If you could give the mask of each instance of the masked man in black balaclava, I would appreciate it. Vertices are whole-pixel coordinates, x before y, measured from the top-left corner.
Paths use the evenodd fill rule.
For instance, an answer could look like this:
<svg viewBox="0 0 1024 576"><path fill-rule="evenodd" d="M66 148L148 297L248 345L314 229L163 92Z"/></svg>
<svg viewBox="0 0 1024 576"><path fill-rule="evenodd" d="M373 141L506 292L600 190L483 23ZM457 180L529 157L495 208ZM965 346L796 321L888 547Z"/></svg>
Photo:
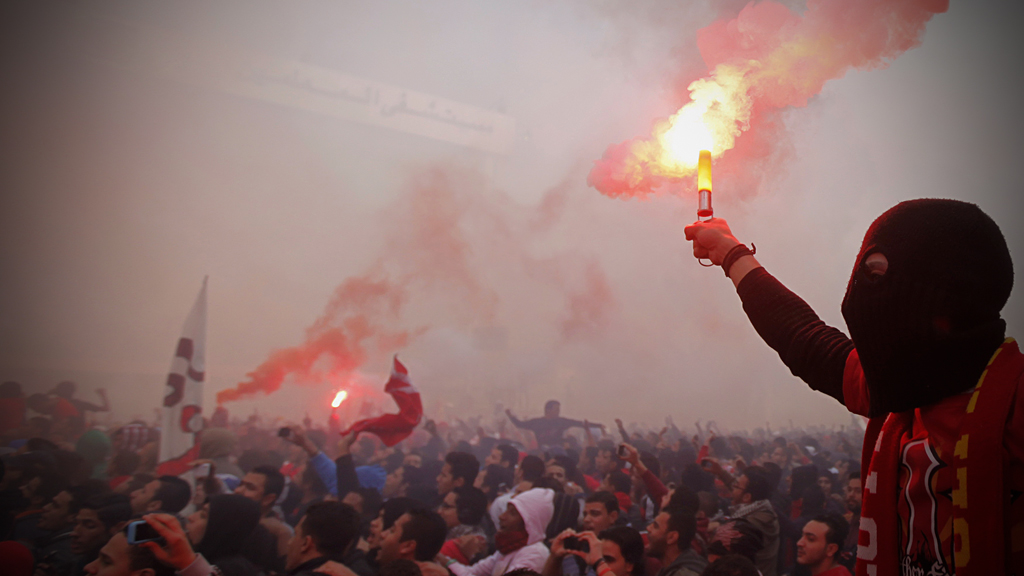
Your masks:
<svg viewBox="0 0 1024 576"><path fill-rule="evenodd" d="M854 413L870 417L863 450L862 475L864 493L857 562L857 575L894 576L900 574L1024 574L1024 481L1024 391L1024 358L1013 339L1007 339L1000 313L1012 290L1013 272L1009 251L997 224L973 204L958 201L926 199L903 202L882 215L868 228L841 306L851 337L823 323L806 303L771 276L734 236L723 219L695 223L685 229L697 258L708 258L731 278L756 331L792 371L815 389L836 398Z"/></svg>

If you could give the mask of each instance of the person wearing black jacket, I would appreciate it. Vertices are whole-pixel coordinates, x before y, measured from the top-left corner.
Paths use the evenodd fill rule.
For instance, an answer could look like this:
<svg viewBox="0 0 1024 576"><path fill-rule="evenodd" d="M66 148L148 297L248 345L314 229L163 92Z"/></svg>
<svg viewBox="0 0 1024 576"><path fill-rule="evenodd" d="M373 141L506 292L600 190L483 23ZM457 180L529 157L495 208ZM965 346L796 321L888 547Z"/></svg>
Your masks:
<svg viewBox="0 0 1024 576"><path fill-rule="evenodd" d="M297 526L295 534L289 544L285 568L290 576L309 575L331 560L341 562L359 536L360 522L359 514L349 505L338 502L322 502L311 506Z"/></svg>
<svg viewBox="0 0 1024 576"><path fill-rule="evenodd" d="M1014 339L1006 337L1006 321L1000 316L1013 287L1013 266L1009 248L998 225L975 204L950 199L920 199L901 202L878 217L867 230L848 282L841 310L851 336L821 321L810 306L761 267L750 249L738 241L724 220L715 218L685 227L686 238L693 241L693 256L712 260L732 280L751 324L795 376L842 403L851 412L870 418L865 435L862 474L873 482L864 492L860 537L865 553L858 556L857 572L1011 573L1024 571L1024 555L1004 549L1012 532L1024 523L1024 507L1012 505L1014 493L1024 490L1018 471L1024 464L1020 439L1024 424L1020 406L1024 384L1024 357Z"/></svg>
<svg viewBox="0 0 1024 576"><path fill-rule="evenodd" d="M186 527L190 542L197 553L201 554L210 564L215 565L227 576L241 576L257 572L256 566L243 555L243 548L246 541L257 527L261 516L259 505L244 496L232 494L211 496L201 509L189 516Z"/></svg>

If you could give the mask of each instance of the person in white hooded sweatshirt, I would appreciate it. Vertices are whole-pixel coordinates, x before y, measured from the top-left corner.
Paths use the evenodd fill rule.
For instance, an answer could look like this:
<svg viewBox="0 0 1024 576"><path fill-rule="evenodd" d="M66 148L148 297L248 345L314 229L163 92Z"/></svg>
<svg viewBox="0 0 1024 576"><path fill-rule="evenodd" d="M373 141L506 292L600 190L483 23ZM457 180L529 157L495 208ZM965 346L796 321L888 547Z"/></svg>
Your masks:
<svg viewBox="0 0 1024 576"><path fill-rule="evenodd" d="M495 543L498 549L495 553L470 566L450 560L446 561L447 566L455 576L500 576L512 570L527 568L538 572L542 570L550 553L544 542L547 527L553 515L553 503L554 493L551 489L535 488L516 495L509 503L506 509L499 517L499 530L495 536Z"/></svg>

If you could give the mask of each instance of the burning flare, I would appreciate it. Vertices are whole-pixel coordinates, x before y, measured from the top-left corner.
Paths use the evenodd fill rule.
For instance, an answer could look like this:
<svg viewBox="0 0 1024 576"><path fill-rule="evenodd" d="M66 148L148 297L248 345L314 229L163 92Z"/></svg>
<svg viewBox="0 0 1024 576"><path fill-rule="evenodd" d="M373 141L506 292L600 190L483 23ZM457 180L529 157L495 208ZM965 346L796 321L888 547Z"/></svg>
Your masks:
<svg viewBox="0 0 1024 576"><path fill-rule="evenodd" d="M688 85L690 101L669 118L656 122L650 135L610 146L591 171L587 183L608 196L629 198L653 192L664 184L693 176L700 150L709 150L716 159L735 148L740 134L762 126L769 132L775 124L768 119L771 112L788 107L806 106L808 99L819 93L827 81L842 77L850 69L884 68L896 57L918 45L929 18L948 9L948 0L808 0L804 13L800 16L782 4L769 0L748 4L733 20L719 20L698 32L698 46L710 73ZM762 137L769 149L778 136L769 135Z"/></svg>
<svg viewBox="0 0 1024 576"><path fill-rule="evenodd" d="M337 392L337 393L331 403L332 408L337 408L347 399L348 393L346 390L341 390Z"/></svg>
<svg viewBox="0 0 1024 576"><path fill-rule="evenodd" d="M699 202L697 214L699 220L706 221L713 218L712 195L711 153L707 150L701 150L699 154L698 171L698 175L697 179L698 185Z"/></svg>

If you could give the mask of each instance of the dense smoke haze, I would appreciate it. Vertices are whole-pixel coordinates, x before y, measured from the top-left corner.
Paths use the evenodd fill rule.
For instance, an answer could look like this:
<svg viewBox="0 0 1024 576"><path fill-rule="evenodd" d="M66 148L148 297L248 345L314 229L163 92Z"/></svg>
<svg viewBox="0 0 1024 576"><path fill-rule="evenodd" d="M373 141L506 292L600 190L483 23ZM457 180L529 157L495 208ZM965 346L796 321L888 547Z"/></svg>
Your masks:
<svg viewBox="0 0 1024 576"><path fill-rule="evenodd" d="M798 381L754 332L722 270L698 266L682 233L697 211L691 180L665 180L640 198L610 198L587 184L593 166L613 146L645 134L688 102L690 83L710 75L741 12L782 14L799 22L829 2L527 2L483 3L65 2L6 3L0 10L0 141L2 145L0 224L0 380L18 380L29 393L49 390L58 380L75 380L84 399L103 386L111 392L112 421L154 414L186 312L209 274L205 408L323 418L337 389L352 386L378 399L395 352L422 393L426 416L492 415L497 404L533 417L549 397L561 400L565 416L657 422L670 414L680 426L711 417L724 428L752 428L764 424L850 424L847 410ZM821 82L763 113L716 168L715 208L770 272L809 302L826 322L845 329L839 307L863 234L875 216L905 198L946 197L975 202L1001 226L1019 270L1024 269L1022 75L1024 9L999 3L958 1L933 16L941 2L917 2L904 42L862 53L853 46L859 26L848 24L840 37L814 27L816 43L839 42L848 64L814 77ZM1024 290L1019 279L1004 313L1010 336L1024 337Z"/></svg>

